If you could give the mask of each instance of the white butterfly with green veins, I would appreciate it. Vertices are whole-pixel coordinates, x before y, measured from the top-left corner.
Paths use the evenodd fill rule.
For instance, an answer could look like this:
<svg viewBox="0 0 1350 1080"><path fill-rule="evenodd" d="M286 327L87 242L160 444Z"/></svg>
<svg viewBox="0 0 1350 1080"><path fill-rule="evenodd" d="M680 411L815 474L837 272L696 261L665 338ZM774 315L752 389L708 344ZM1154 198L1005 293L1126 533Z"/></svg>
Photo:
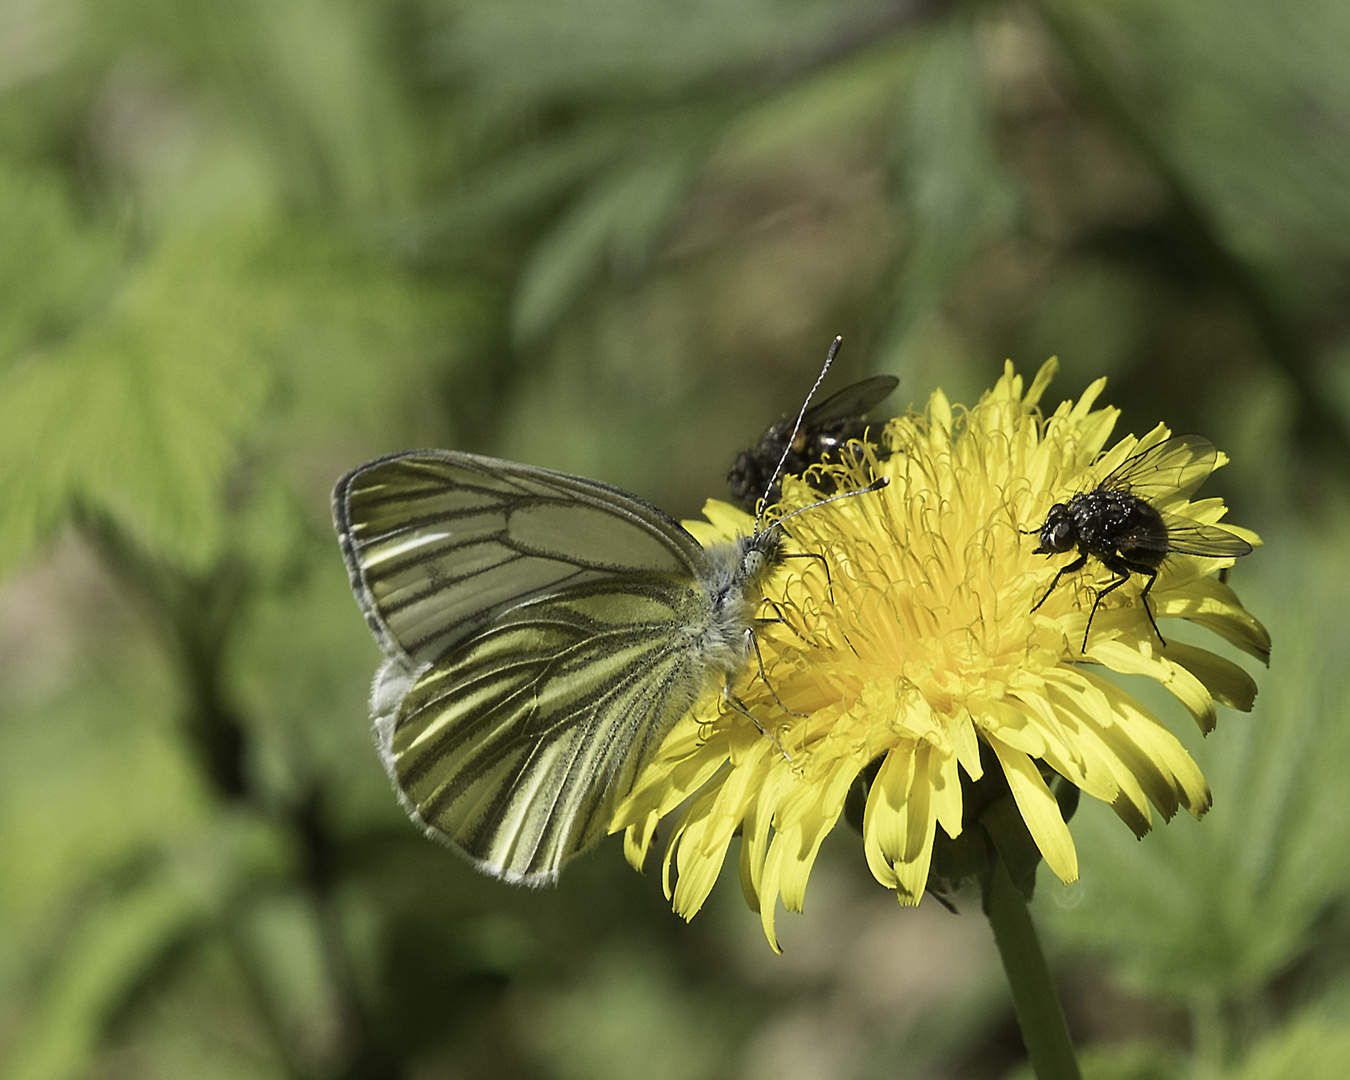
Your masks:
<svg viewBox="0 0 1350 1080"><path fill-rule="evenodd" d="M676 521L638 497L596 481L468 453L427 450L396 454L365 464L338 481L333 500L335 524L356 598L386 656L371 693L378 749L404 807L429 834L461 851L486 873L513 883L541 885L555 881L564 863L606 833L614 810L672 726L719 681L726 688L747 666L764 585L783 558L777 524L705 549Z"/></svg>

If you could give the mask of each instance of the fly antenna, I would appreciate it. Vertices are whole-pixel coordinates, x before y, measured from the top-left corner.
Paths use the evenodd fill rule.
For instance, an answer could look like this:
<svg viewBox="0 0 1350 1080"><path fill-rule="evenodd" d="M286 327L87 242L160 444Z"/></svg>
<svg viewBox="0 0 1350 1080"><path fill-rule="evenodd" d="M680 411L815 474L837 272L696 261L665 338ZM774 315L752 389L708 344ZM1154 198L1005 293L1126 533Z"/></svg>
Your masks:
<svg viewBox="0 0 1350 1080"><path fill-rule="evenodd" d="M765 488L765 493L761 500L756 518L754 531L758 534L764 514L768 507L768 495L780 477L814 395L822 383L842 346L842 336L836 336L829 350L821 371L806 396L779 460Z"/></svg>

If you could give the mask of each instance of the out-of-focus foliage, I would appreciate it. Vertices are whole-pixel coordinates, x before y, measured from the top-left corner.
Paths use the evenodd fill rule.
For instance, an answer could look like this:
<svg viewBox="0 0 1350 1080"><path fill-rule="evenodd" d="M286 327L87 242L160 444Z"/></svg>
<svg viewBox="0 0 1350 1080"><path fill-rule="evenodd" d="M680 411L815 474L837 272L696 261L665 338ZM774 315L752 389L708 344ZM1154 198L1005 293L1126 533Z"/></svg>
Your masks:
<svg viewBox="0 0 1350 1080"><path fill-rule="evenodd" d="M769 955L731 880L688 927L610 843L570 868L558 890L525 893L483 879L404 820L369 744L364 694L378 654L351 599L326 512L337 475L376 453L423 444L478 450L606 479L686 516L717 494L734 453L800 399L835 332L848 339L833 386L867 370L900 375L900 400L923 401L935 384L969 402L1012 356L1025 372L1058 353L1066 396L1105 372L1128 429L1203 430L1233 458L1215 484L1268 545L1235 568L1232 582L1276 636L1256 713L1229 716L1193 750L1216 790L1211 818L1161 827L1141 843L1087 807L1074 825L1085 876L1075 891L1041 896L1090 1077L1339 1076L1346 1054L1350 816L1343 625L1350 411L1350 7L1338 0L965 4L935 0L177 0L0 0L0 850L0 1077L745 1077L1000 1076L1022 1056L980 917L902 911L866 877L854 837L832 837L801 918L781 923L786 956Z"/></svg>

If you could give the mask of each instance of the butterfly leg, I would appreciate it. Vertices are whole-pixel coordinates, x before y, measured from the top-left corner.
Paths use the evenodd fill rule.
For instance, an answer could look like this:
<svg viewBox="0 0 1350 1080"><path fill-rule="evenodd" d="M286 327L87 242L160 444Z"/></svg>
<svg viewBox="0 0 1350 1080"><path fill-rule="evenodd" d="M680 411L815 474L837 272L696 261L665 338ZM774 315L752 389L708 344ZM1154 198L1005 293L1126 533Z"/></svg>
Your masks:
<svg viewBox="0 0 1350 1080"><path fill-rule="evenodd" d="M827 559L818 552L805 552L803 553L790 553L782 556L785 559L797 559L801 558L818 560L821 564L827 579L827 585L832 585L830 578L829 564Z"/></svg>
<svg viewBox="0 0 1350 1080"><path fill-rule="evenodd" d="M787 713L795 717L806 718L809 714L790 709L780 699L766 675L757 639L752 628L746 630L746 635L756 656L759 674L761 679L769 690L776 703Z"/></svg>
<svg viewBox="0 0 1350 1080"><path fill-rule="evenodd" d="M749 719L764 736L768 738L784 759L790 761L792 757L781 744L774 733L767 729L761 722L732 691L732 681L729 676L722 693L724 702L737 712ZM788 709L778 696L765 674L762 658L753 629L747 629L746 633L750 646L756 655L760 676L778 705L791 715L804 718L807 714Z"/></svg>
<svg viewBox="0 0 1350 1080"><path fill-rule="evenodd" d="M835 596L828 561L818 553L787 554L784 558L812 558L820 560L826 576L828 597L831 604L835 604ZM842 624L839 624L838 628L845 642L854 654L859 655L849 639L847 633ZM807 639L793 627L789 626L793 633L801 640L809 643ZM772 601L766 600L773 607L777 610L777 606Z"/></svg>
<svg viewBox="0 0 1350 1080"><path fill-rule="evenodd" d="M778 740L775 734L766 728L761 722L736 695L731 692L728 686L724 691L723 698L726 704L734 711L749 719L764 737L770 740L775 749L788 761L792 760L790 755Z"/></svg>
<svg viewBox="0 0 1350 1080"><path fill-rule="evenodd" d="M776 617L770 618L759 618L755 620L757 625L782 625L800 641L804 644L811 644L811 641L788 620L784 617L781 607L773 600L766 598L760 601L774 611Z"/></svg>

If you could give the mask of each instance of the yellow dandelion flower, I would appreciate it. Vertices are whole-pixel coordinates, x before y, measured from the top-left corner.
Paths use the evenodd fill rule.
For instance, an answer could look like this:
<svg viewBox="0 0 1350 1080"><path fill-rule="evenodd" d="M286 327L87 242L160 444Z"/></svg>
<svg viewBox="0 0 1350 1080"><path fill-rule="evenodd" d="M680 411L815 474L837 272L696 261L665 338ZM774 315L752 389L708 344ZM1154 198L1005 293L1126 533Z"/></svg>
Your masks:
<svg viewBox="0 0 1350 1080"><path fill-rule="evenodd" d="M714 696L676 727L615 816L611 831L625 830L629 860L641 867L661 818L685 802L665 852L664 880L677 912L691 918L707 897L737 834L742 886L773 944L775 903L800 912L811 867L859 775L871 776L861 825L867 862L876 879L912 905L928 886L936 836L960 837L971 786L996 762L1039 853L1062 882L1077 879L1074 843L1047 779L1055 774L1109 805L1140 836L1150 828L1150 804L1167 820L1182 806L1198 818L1210 806L1211 792L1194 761L1161 721L1100 671L1147 676L1166 686L1207 732L1215 722L1215 702L1249 710L1257 689L1246 671L1212 652L1157 634L1153 621L1181 618L1213 631L1257 659L1268 658L1269 636L1214 572L1234 559L1174 553L1161 561L1145 601L1138 577L1104 593L1120 576L1095 558L1050 586L1075 554L1037 553L1037 533L1052 507L1088 490L1130 457L1166 440L1166 428L1119 442L1103 455L1118 410L1093 407L1105 380L1044 418L1038 404L1056 368L1052 360L1026 390L1011 366L975 407L961 412L936 392L925 413L891 421L882 434L892 452L882 460L861 446L854 463L830 467L841 491L885 475L889 487L800 514L785 526L798 553L767 590L770 615L756 635L764 675L755 663L737 691L748 716ZM1219 499L1185 500L1204 475L1183 480L1162 510L1212 528L1225 512ZM749 518L726 504L709 502L706 523L686 523L704 544L750 530ZM807 482L787 479L778 512L784 515L817 499ZM1254 534L1225 525L1229 533L1259 544Z"/></svg>

